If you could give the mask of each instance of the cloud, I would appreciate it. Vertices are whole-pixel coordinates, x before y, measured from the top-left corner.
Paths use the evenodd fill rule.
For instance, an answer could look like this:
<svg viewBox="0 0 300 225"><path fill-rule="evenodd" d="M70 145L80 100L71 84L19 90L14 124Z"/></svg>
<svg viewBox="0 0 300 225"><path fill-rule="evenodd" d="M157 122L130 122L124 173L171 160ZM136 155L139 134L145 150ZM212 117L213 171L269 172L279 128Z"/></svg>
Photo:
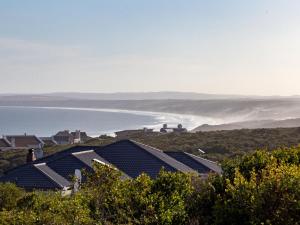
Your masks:
<svg viewBox="0 0 300 225"><path fill-rule="evenodd" d="M41 86L46 89L52 90L65 89L77 89L85 85L84 89L108 89L108 85L114 84L114 88L117 90L127 87L131 88L140 87L147 88L147 86L151 88L159 87L163 88L166 83L170 83L169 80L170 76L174 79L179 79L180 75L200 72L206 67L193 60L171 57L161 57L141 55L127 55L99 56L96 51L92 52L87 51L84 47L72 46L59 46L23 40L11 39L1 39L0 41L0 76L7 78L5 83L0 84L2 90L10 86L14 90L17 78L20 82L18 89L22 89L22 84L28 88L33 82L38 89Z"/></svg>
<svg viewBox="0 0 300 225"><path fill-rule="evenodd" d="M258 52L253 43L249 46L238 44L209 49L190 56L174 54L168 56L140 54L119 54L109 55L99 54L102 49L92 49L82 46L65 46L15 39L6 39L0 38L0 76L1 80L0 87L1 92L41 92L64 91L92 91L96 92L133 91L155 91L166 90L193 91L215 93L260 94L264 95L281 94L294 94L299 93L297 84L300 80L298 73L300 69L295 60L299 54L298 49L288 52L285 46L279 47L281 54L275 54L270 45L261 46Z"/></svg>

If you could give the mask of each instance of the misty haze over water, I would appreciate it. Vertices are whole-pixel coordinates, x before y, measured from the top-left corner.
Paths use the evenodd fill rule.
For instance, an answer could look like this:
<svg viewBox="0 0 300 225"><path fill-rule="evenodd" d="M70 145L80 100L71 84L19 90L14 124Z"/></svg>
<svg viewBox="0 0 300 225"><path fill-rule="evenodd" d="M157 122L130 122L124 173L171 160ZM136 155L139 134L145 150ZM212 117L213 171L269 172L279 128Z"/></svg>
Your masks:
<svg viewBox="0 0 300 225"><path fill-rule="evenodd" d="M38 133L38 135L50 135L59 130L64 129L81 129L86 131L93 136L105 133L111 133L115 131L127 129L136 129L146 127L158 129L164 123L168 123L173 126L179 123L181 123L190 130L195 128L204 124L215 125L248 121L255 121L255 126L260 123L256 121L270 120L287 120L300 118L300 100L296 97L261 97L214 95L210 95L191 93L163 92L159 100L159 93L134 93L112 94L70 93L43 94L37 95L4 95L0 97L0 115L1 133L21 133L25 132L34 133ZM110 100L121 96L130 100ZM247 123L246 127L252 127L251 123ZM138 98L150 98L142 100ZM172 97L177 99L167 99Z"/></svg>

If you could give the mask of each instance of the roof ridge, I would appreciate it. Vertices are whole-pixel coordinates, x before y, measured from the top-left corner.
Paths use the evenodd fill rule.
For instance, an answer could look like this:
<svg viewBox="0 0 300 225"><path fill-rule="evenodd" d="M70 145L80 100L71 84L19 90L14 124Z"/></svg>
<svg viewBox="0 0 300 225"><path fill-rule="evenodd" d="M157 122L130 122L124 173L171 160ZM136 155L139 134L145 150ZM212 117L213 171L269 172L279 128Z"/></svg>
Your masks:
<svg viewBox="0 0 300 225"><path fill-rule="evenodd" d="M39 173L43 175L48 178L51 182L59 186L62 186L59 184L51 178L46 174L39 169L35 166L32 164L29 165L33 168Z"/></svg>
<svg viewBox="0 0 300 225"><path fill-rule="evenodd" d="M201 164L202 163L205 166L209 168L209 169L214 171L218 173L222 173L222 169L218 163L201 157L199 156L184 152L185 154L190 156L192 158L197 161L197 158ZM210 167L212 166L216 166L214 168ZM203 161L205 162L200 162Z"/></svg>
<svg viewBox="0 0 300 225"><path fill-rule="evenodd" d="M34 164L32 165L45 175L53 181L62 188L65 187L62 183L55 179L52 175L56 176L64 182L66 184L71 182L68 181L63 177L48 166L47 163L37 163L39 164ZM52 174L47 173L47 172L39 168L39 166L45 166L50 172L51 173L53 174L51 175Z"/></svg>
<svg viewBox="0 0 300 225"><path fill-rule="evenodd" d="M190 156L193 156L206 161L214 164L218 165L218 163L208 159L201 157L200 156L189 153L183 151L183 153L184 153Z"/></svg>
<svg viewBox="0 0 300 225"><path fill-rule="evenodd" d="M33 162L36 162L34 163L39 162L43 162L44 160L51 159L53 157L61 155L60 157L56 159L50 160L48 161L51 162L57 160L63 157L64 157L63 153L68 153L68 151L72 150L72 149L80 147L87 148L97 148L97 146L89 146L79 145L75 145L77 146L73 146L61 151L55 152L55 153L39 159ZM70 154L72 154L71 152Z"/></svg>
<svg viewBox="0 0 300 225"><path fill-rule="evenodd" d="M22 134L24 135L5 135L5 137L38 137L35 135L31 135L25 134L27 135Z"/></svg>

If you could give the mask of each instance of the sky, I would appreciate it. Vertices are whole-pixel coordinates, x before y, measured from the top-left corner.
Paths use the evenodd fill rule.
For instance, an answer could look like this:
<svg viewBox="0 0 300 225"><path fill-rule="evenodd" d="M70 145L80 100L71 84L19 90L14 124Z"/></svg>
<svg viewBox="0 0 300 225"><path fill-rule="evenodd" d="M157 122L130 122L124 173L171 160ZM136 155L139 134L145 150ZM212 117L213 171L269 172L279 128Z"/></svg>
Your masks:
<svg viewBox="0 0 300 225"><path fill-rule="evenodd" d="M37 93L60 92L117 92L180 91L225 94L264 95L300 95L300 0L253 0L249 1L233 0L125 0L53 0L49 1L31 0L0 0L0 93Z"/></svg>

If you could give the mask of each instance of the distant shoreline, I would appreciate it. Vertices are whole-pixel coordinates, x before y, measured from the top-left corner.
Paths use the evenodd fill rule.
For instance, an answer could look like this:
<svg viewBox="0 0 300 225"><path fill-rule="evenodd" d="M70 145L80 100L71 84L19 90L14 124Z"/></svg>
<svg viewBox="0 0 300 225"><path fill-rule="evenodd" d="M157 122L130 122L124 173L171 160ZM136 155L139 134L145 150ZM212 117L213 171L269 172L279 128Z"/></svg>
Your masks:
<svg viewBox="0 0 300 225"><path fill-rule="evenodd" d="M191 130L202 124L208 123L213 124L217 124L217 122L212 118L203 117L199 116L182 114L171 113L155 112L144 111L132 110L117 109L99 108L94 108L72 107L55 107L49 106L51 107L45 106L13 106L7 105L9 106L0 106L0 110L2 108L14 109L12 108L21 109L36 109L59 110L81 111L98 112L107 112L127 114L133 115L144 116L149 116L155 118L157 124L148 125L144 125L150 128L157 130L161 127L163 123L167 123L173 126L177 125L179 123L183 124L188 130ZM110 134L119 130L117 129L111 130L105 132ZM139 127L143 129L143 126ZM124 131L126 128L124 126Z"/></svg>

